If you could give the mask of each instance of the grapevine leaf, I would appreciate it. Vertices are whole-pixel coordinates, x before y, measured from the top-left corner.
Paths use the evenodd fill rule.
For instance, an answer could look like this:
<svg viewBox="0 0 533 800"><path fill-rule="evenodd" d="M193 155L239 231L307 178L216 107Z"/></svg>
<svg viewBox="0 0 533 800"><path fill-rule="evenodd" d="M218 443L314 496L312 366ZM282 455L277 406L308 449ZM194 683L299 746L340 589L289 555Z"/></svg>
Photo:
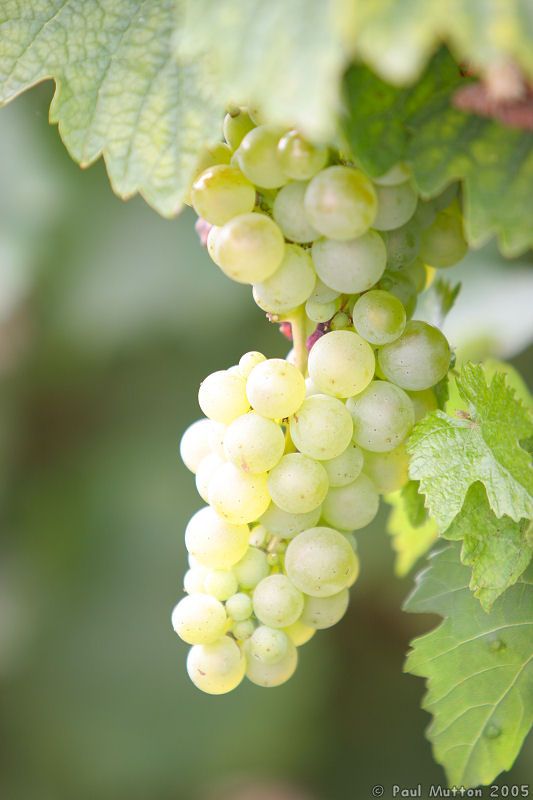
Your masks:
<svg viewBox="0 0 533 800"><path fill-rule="evenodd" d="M425 521L427 517L427 511L424 505L424 496L419 491L420 486L418 481L411 480L401 489L401 495L406 515L411 525L416 528L422 525Z"/></svg>
<svg viewBox="0 0 533 800"><path fill-rule="evenodd" d="M57 123L62 137L72 157L86 167L103 154L114 190L124 198L139 192L163 215L169 216L179 211L202 146L218 136L220 125L220 109L208 95L199 70L195 65L179 68L174 60L172 40L176 21L175 0L39 0L7 0L0 7L0 29L3 42L0 57L0 101L5 103L36 83L51 78L55 80L56 89L50 112L50 120Z"/></svg>
<svg viewBox="0 0 533 800"><path fill-rule="evenodd" d="M410 478L419 481L421 490L426 496L426 507L442 532L446 530L462 507L469 487L478 480L485 485L490 506L497 517L508 516L517 523L522 518L533 518L533 473L530 457L520 446L520 441L532 434L533 424L530 413L516 397L513 389L508 386L504 373L495 373L489 386L480 365L465 364L456 379L457 388L462 399L468 406L468 417L453 418L441 411L432 412L416 425L409 440L408 449L411 456Z"/></svg>
<svg viewBox="0 0 533 800"><path fill-rule="evenodd" d="M469 489L462 509L443 536L448 540L463 540L461 555L462 564L473 567L470 588L485 610L489 611L496 599L510 586L514 584L527 567L533 555L533 543L530 539L528 530L531 526L528 520L514 521L506 516L498 518L491 512L484 487L479 483L475 483Z"/></svg>
<svg viewBox="0 0 533 800"><path fill-rule="evenodd" d="M469 590L469 569L460 563L458 545L452 544L435 553L428 567L417 577L417 586L405 605L407 611L422 613L437 613L445 619L434 631L414 640L406 664L406 671L427 679L427 691L422 706L434 716L428 731L436 760L445 768L450 784L469 787L490 783L501 771L510 769L533 722L533 564L495 603L490 613L486 614Z"/></svg>
<svg viewBox="0 0 533 800"><path fill-rule="evenodd" d="M434 543L437 536L437 530L435 522L426 516L418 526L413 525L408 512L408 504L402 491L398 491L387 496L386 500L392 507L388 520L387 529L392 538L392 546L396 553L395 566L395 571L398 576L403 577L409 572L418 559L426 553Z"/></svg>

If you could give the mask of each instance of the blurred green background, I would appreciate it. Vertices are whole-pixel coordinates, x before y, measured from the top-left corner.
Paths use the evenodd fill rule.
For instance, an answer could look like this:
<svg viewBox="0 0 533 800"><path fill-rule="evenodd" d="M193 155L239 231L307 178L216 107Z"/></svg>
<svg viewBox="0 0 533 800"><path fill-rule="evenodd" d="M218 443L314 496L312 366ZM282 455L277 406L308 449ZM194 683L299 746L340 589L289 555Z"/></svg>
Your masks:
<svg viewBox="0 0 533 800"><path fill-rule="evenodd" d="M369 797L371 785L445 783L423 734L430 717L419 710L423 681L401 673L408 641L435 621L402 613L399 606L413 581L393 578L393 558L384 528L385 513L359 537L363 569L348 616L333 629L319 634L302 650L298 674L285 686L267 691L246 683L230 696L210 697L198 692L185 675L186 648L173 633L168 619L185 571L184 525L200 503L191 476L177 459L179 434L197 416L196 389L205 374L233 363L249 348L284 356L288 345L254 305L248 288L231 283L214 267L198 243L189 211L174 221L163 221L138 198L126 204L112 195L102 162L84 173L71 161L46 118L51 86L42 86L0 111L0 455L1 543L0 564L1 796L3 800L340 800ZM530 343L533 337L531 268L527 263L503 264L491 248L471 257L469 266L458 268L466 287L448 326L452 340L470 353L509 356L530 379L533 373ZM533 783L533 741L530 737L515 767L501 783Z"/></svg>

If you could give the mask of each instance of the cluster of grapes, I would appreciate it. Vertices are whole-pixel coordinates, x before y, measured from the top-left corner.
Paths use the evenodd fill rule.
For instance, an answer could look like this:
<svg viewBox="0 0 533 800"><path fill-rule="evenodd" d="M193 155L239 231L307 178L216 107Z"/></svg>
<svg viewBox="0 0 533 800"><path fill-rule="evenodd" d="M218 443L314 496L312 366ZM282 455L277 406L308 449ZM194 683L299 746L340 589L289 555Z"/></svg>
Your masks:
<svg viewBox="0 0 533 800"><path fill-rule="evenodd" d="M224 126L225 141L211 150L189 193L212 259L232 279L252 285L255 302L274 320L283 323L295 344L286 359L267 359L259 352L247 352L236 365L208 376L199 389L199 404L206 417L187 429L181 443L182 460L195 475L198 492L207 505L193 516L184 535L191 565L183 583L187 596L176 605L171 619L178 635L192 646L186 663L195 686L214 695L234 689L245 676L260 686L276 686L289 679L297 666L297 647L308 641L316 630L332 626L342 618L348 606L348 591L359 571L354 532L366 527L378 513L379 496L400 489L408 479L405 441L416 421L437 405L433 387L447 375L451 351L442 331L422 321L412 320L418 294L425 289L433 268L455 264L466 252L459 204L452 190L427 203L418 197L402 164L376 180L326 148L310 144L296 131L285 132L259 123L244 110L227 115Z"/></svg>

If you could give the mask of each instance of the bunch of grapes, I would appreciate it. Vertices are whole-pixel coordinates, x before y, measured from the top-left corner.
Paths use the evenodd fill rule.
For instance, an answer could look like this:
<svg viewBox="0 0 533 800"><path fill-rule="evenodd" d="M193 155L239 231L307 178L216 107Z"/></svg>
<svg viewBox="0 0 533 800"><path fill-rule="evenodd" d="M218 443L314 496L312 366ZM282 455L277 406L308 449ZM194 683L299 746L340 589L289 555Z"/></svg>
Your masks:
<svg viewBox="0 0 533 800"><path fill-rule="evenodd" d="M347 610L350 589L359 572L355 533L370 524L378 512L379 496L400 489L409 479L405 441L417 419L438 406L433 388L448 374L451 350L441 330L413 318L418 294L426 289L434 268L455 264L466 252L459 203L452 188L433 201L422 201L412 186L407 169L401 164L374 180L339 153L306 141L300 134L257 123L257 115L241 110L227 114L224 125L225 142L212 148L192 186L189 199L201 220L199 227L213 261L235 281L251 284L255 301L273 321L280 322L295 344L286 359L268 359L259 352L247 352L236 365L208 376L199 389L199 404L206 417L192 424L181 441L182 460L195 475L198 492L207 505L192 516L185 533L190 566L183 582L187 596L176 605L171 620L178 635L192 646L187 661L188 674L199 689L217 695L234 689L244 677L261 686L277 686L290 678L297 667L297 650L319 630L335 625Z"/></svg>

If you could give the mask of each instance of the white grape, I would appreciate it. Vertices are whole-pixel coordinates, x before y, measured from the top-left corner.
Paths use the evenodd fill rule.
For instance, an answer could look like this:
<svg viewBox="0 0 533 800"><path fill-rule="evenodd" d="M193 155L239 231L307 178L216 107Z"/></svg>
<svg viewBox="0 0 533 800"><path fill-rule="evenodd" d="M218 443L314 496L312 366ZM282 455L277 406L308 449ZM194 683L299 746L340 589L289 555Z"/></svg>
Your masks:
<svg viewBox="0 0 533 800"><path fill-rule="evenodd" d="M208 644L215 641L224 635L227 619L225 609L221 602L207 594L192 594L183 598L175 607L172 613L172 626L182 640L190 644Z"/></svg>
<svg viewBox="0 0 533 800"><path fill-rule="evenodd" d="M241 559L248 547L249 530L248 526L243 524L237 525L231 524L219 516L213 508L207 506L195 513L188 524L185 533L185 541L188 552L194 556L200 564L213 569L228 569Z"/></svg>
<svg viewBox="0 0 533 800"><path fill-rule="evenodd" d="M255 630L250 640L249 651L250 656L265 664L274 664L280 661L287 654L290 644L290 640L286 633L279 629L272 628L264 625L260 625Z"/></svg>
<svg viewBox="0 0 533 800"><path fill-rule="evenodd" d="M358 530L368 525L376 516L379 506L379 496L375 487L366 474L362 473L357 479L350 484L340 487L331 487L322 507L322 518L327 524L344 531Z"/></svg>
<svg viewBox="0 0 533 800"><path fill-rule="evenodd" d="M209 486L212 478L218 469L225 463L223 458L218 455L218 453L212 452L202 460L197 470L195 480L197 490L199 495L206 503L208 502Z"/></svg>
<svg viewBox="0 0 533 800"><path fill-rule="evenodd" d="M372 226L378 230L386 231L401 227L412 217L416 209L418 198L417 194L408 181L395 186L376 186L378 208L376 216Z"/></svg>
<svg viewBox="0 0 533 800"><path fill-rule="evenodd" d="M380 369L387 379L404 389L418 391L430 388L446 376L449 368L450 358L450 349L446 338L440 330L422 321L413 320L407 323L404 333L392 343L381 348L378 357Z"/></svg>
<svg viewBox="0 0 533 800"><path fill-rule="evenodd" d="M355 442L364 449L376 452L386 452L394 449L404 440L414 425L414 408L408 395L398 386L390 382L378 380L372 381L366 389L358 395L347 400L346 407L352 417L353 423L353 437Z"/></svg>
<svg viewBox="0 0 533 800"><path fill-rule="evenodd" d="M303 623L300 619L291 625L283 629L295 646L299 647L308 642L313 637L316 632L316 629Z"/></svg>
<svg viewBox="0 0 533 800"><path fill-rule="evenodd" d="M305 382L303 376L297 368L283 359L270 359L257 365L251 372L246 383L246 390L249 402L253 409L263 416L274 419L282 419L288 417L297 411L305 399Z"/></svg>
<svg viewBox="0 0 533 800"><path fill-rule="evenodd" d="M274 201L272 212L274 219L288 240L298 243L307 243L315 240L320 235L309 222L305 209L304 202L305 195L308 183L302 182L292 182L280 189Z"/></svg>
<svg viewBox="0 0 533 800"><path fill-rule="evenodd" d="M277 270L283 259L285 247L283 235L277 224L269 217L261 213L251 212L234 217L218 230L214 242L214 261L228 277L240 283L254 284L266 280Z"/></svg>
<svg viewBox="0 0 533 800"><path fill-rule="evenodd" d="M255 412L251 412L235 419L227 428L224 438L224 447L226 458L245 472L260 473L268 471L278 463L283 454L285 446L285 439L282 429L272 420L261 416Z"/></svg>
<svg viewBox="0 0 533 800"><path fill-rule="evenodd" d="M251 615L253 611L252 601L249 595L242 592L238 592L227 599L225 606L226 612L229 617L235 621L242 621L248 619Z"/></svg>
<svg viewBox="0 0 533 800"><path fill-rule="evenodd" d="M326 303L321 303L311 298L307 300L305 307L305 311L308 318L314 322L319 323L325 322L331 319L335 314L338 308L338 303L334 301Z"/></svg>
<svg viewBox="0 0 533 800"><path fill-rule="evenodd" d="M334 487L344 486L354 481L360 474L363 468L364 459L362 450L352 441L344 451L334 458L321 462L326 470L331 488Z"/></svg>
<svg viewBox="0 0 533 800"><path fill-rule="evenodd" d="M208 494L209 504L225 519L229 522L237 525L251 522L259 517L267 508L271 499L269 494L266 474L257 474L245 473L233 464L228 462L219 467L211 479Z"/></svg>
<svg viewBox="0 0 533 800"><path fill-rule="evenodd" d="M221 226L237 215L249 212L254 208L256 197L255 188L239 170L226 164L221 164L206 169L197 177L193 184L190 195L193 207L197 214L211 224Z"/></svg>
<svg viewBox="0 0 533 800"><path fill-rule="evenodd" d="M225 459L224 442L224 437L227 427L227 425L217 422L211 421L211 427L209 433L209 443L212 452L217 454L220 458Z"/></svg>
<svg viewBox="0 0 533 800"><path fill-rule="evenodd" d="M261 524L258 524L253 527L250 533L249 544L254 547L262 548L267 542L269 532L265 526ZM264 514L261 518L263 519Z"/></svg>
<svg viewBox="0 0 533 800"><path fill-rule="evenodd" d="M278 145L280 137L280 130L274 127L263 125L259 125L244 136L236 153L237 163L244 174L254 185L267 189L277 188L287 183L288 178L282 168Z"/></svg>
<svg viewBox="0 0 533 800"><path fill-rule="evenodd" d="M209 434L212 422L206 419L201 419L192 423L185 431L181 439L180 446L180 455L182 460L185 465L192 473L196 472L203 458L209 454L211 449L209 439Z"/></svg>
<svg viewBox="0 0 533 800"><path fill-rule="evenodd" d="M265 311L274 314L282 315L303 304L313 291L316 279L311 258L307 251L297 245L288 244L285 249L285 254L280 266L274 274L264 282L253 285L253 296L257 305Z"/></svg>
<svg viewBox="0 0 533 800"><path fill-rule="evenodd" d="M320 278L317 278L315 284L313 291L311 294L309 299L322 304L328 303L338 298L340 294L337 290L333 289L325 284Z"/></svg>
<svg viewBox="0 0 533 800"><path fill-rule="evenodd" d="M223 128L224 137L233 150L237 149L246 134L256 126L248 113L243 109L239 109L234 113L227 113L224 119Z"/></svg>
<svg viewBox="0 0 533 800"><path fill-rule="evenodd" d="M399 162L393 166L386 172L379 176L372 179L374 183L380 186L395 186L404 182L410 178L410 172L408 167L404 162Z"/></svg>
<svg viewBox="0 0 533 800"><path fill-rule="evenodd" d="M271 503L266 512L262 515L261 520L262 526L271 533L285 539L289 539L308 528L315 526L320 518L321 506L319 505L309 512L296 514L285 511L278 507L275 503Z"/></svg>
<svg viewBox="0 0 533 800"><path fill-rule="evenodd" d="M375 359L373 351L369 344L355 333L348 331L333 331L321 337L314 345L309 354L308 366L309 374L314 383L322 392L341 398L349 397L362 391L371 381L375 371Z"/></svg>
<svg viewBox="0 0 533 800"><path fill-rule="evenodd" d="M306 140L297 130L291 130L280 139L278 148L280 163L286 175L297 181L307 180L321 170L327 162L328 156L328 150L326 146L314 145Z"/></svg>
<svg viewBox="0 0 533 800"><path fill-rule="evenodd" d="M190 568L184 575L183 583L184 591L188 594L195 594L204 592L204 580L209 571L209 570L201 565Z"/></svg>
<svg viewBox="0 0 533 800"><path fill-rule="evenodd" d="M291 453L284 456L279 463L271 472L268 479L268 485L271 497L275 504L283 510L293 514L304 514L312 511L320 505L326 495L328 488L327 473L320 463L300 453Z"/></svg>
<svg viewBox="0 0 533 800"><path fill-rule="evenodd" d="M347 588L336 594L326 597L318 597L306 596L302 615L301 622L315 629L325 629L331 627L339 622L345 614L349 603L349 592Z"/></svg>
<svg viewBox="0 0 533 800"><path fill-rule="evenodd" d="M431 388L423 390L407 392L413 404L415 415L415 422L417 422L421 419L428 413L437 409L438 407L437 400L434 392Z"/></svg>
<svg viewBox="0 0 533 800"><path fill-rule="evenodd" d="M253 547L249 547L243 558L232 568L240 587L244 589L252 589L269 574L269 567L266 554L260 549Z"/></svg>
<svg viewBox="0 0 533 800"><path fill-rule="evenodd" d="M244 379L225 370L221 370L211 374L204 379L200 386L198 397L200 407L206 416L214 421L227 424L237 417L249 410L249 404L246 394L246 383Z"/></svg>
<svg viewBox="0 0 533 800"><path fill-rule="evenodd" d="M375 190L370 180L359 170L343 166L332 166L321 171L312 178L307 188L305 198L305 209L311 225L323 235L333 239L345 240L354 238L366 232L373 222L377 211L377 202Z"/></svg>
<svg viewBox="0 0 533 800"><path fill-rule="evenodd" d="M201 690L210 694L223 694L233 690L242 682L246 669L246 661L235 641L226 635L211 644L192 646L187 659L187 672L193 683Z"/></svg>
<svg viewBox="0 0 533 800"><path fill-rule="evenodd" d="M206 576L204 582L204 591L208 594L223 602L236 593L238 589L238 584L236 576L233 571L225 570L210 570ZM236 566L242 562L237 562Z"/></svg>
<svg viewBox="0 0 533 800"><path fill-rule="evenodd" d="M379 289L370 291L362 295L354 305L353 314L353 321L356 331L368 342L375 345L382 345L390 343L399 337L405 329L406 321L406 312L400 300L391 293Z"/></svg>
<svg viewBox="0 0 533 800"><path fill-rule="evenodd" d="M296 670L298 661L297 649L291 641L288 646L287 652L282 659L273 664L266 664L251 656L250 651L249 639L245 644L246 663L246 677L254 684L264 687L273 687L281 685L290 679Z"/></svg>
<svg viewBox="0 0 533 800"><path fill-rule="evenodd" d="M359 570L358 559L346 538L336 530L328 527L315 527L303 532L290 541L285 556L285 568L288 576L294 585L306 594L317 597L327 597L336 594L351 585L356 578Z"/></svg>
<svg viewBox="0 0 533 800"><path fill-rule="evenodd" d="M239 361L239 367L242 377L246 380L254 367L258 364L266 360L266 357L261 353L257 351L251 351L244 354Z"/></svg>
<svg viewBox="0 0 533 800"><path fill-rule="evenodd" d="M246 619L244 620L234 622L231 628L232 635L240 642L243 642L251 637L256 629L256 625L252 619Z"/></svg>
<svg viewBox="0 0 533 800"><path fill-rule="evenodd" d="M286 575L274 574L262 579L255 588L253 594L253 606L256 617L265 625L276 628L282 628L292 624L300 617L303 609L304 599L302 594Z"/></svg>
<svg viewBox="0 0 533 800"><path fill-rule="evenodd" d="M385 244L381 236L375 231L369 231L358 237L345 241L336 241L332 239L322 238L314 242L312 249L312 256L316 271L320 279L328 286L342 293L352 294L366 291L380 279L386 267L387 253Z"/></svg>
<svg viewBox="0 0 533 800"><path fill-rule="evenodd" d="M388 452L377 453L375 452L365 452L364 457L364 472L371 480L379 493L386 494L399 490L408 482L408 474L409 460L404 443L398 447Z"/></svg>
<svg viewBox="0 0 533 800"><path fill-rule="evenodd" d="M300 452L317 460L322 460L334 458L342 453L346 448L351 440L353 432L353 424L349 413L345 405L338 399L322 394L318 394L306 399L296 414L290 418L290 433L294 444Z"/></svg>

